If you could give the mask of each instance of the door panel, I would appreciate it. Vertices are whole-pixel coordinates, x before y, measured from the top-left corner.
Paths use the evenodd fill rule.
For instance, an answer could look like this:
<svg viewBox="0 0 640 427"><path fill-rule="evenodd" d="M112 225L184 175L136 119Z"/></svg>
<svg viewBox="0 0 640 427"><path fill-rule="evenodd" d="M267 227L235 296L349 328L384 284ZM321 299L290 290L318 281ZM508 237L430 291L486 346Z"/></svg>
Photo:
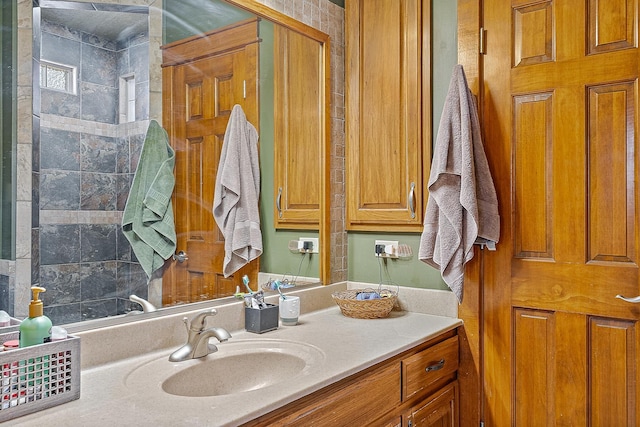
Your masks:
<svg viewBox="0 0 640 427"><path fill-rule="evenodd" d="M242 285L241 277L247 273L252 283L257 283L258 260L253 261L226 279L222 273L224 257L224 238L212 215L215 180L225 133L230 114L235 103L242 106L249 121L257 127L257 96L255 83L257 74L257 44L251 43L234 50L211 54L202 58L204 52L198 52L201 59L193 60L175 55L181 59L165 71L164 78L170 81L171 109L165 113L171 116L169 128L173 146L176 150L176 188L174 194L176 212L177 250L186 252L188 259L182 263L174 261L163 278L163 305L187 303L233 295L237 286ZM202 38L182 43L178 42L177 49L184 49L188 53L190 43L200 43ZM248 26L248 40L256 30L255 23ZM216 46L213 42L205 47ZM222 36L218 32L213 37Z"/></svg>
<svg viewBox="0 0 640 427"><path fill-rule="evenodd" d="M487 37L481 102L485 145L499 198L503 237L495 253L482 254L482 296L476 300L480 306L484 407L481 417L486 425L573 425L640 426L637 392L640 307L615 298L616 294L639 296L638 255L640 236L638 229L638 95L639 55L637 44L638 7L636 1L557 0L553 1L485 0L483 16Z"/></svg>

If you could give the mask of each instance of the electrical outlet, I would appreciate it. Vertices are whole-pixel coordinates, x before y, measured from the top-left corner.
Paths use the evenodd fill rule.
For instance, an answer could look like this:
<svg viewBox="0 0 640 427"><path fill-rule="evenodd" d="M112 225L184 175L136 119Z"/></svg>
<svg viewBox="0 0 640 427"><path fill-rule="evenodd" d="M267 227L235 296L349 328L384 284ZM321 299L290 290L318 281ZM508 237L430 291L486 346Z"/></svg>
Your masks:
<svg viewBox="0 0 640 427"><path fill-rule="evenodd" d="M300 251L312 253L319 253L319 238L300 237L298 241L298 248ZM309 242L312 246L312 248L309 252L309 250L305 250L305 243L309 244Z"/></svg>
<svg viewBox="0 0 640 427"><path fill-rule="evenodd" d="M374 251L375 256L392 257L398 257L398 251L399 241L375 240ZM384 249L381 251L377 248L381 245Z"/></svg>

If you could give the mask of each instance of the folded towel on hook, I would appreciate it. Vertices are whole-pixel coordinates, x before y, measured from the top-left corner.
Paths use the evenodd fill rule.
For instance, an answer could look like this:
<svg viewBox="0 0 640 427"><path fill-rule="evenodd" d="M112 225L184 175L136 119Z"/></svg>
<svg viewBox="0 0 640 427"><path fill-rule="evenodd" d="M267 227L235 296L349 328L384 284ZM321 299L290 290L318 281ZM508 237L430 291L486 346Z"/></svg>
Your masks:
<svg viewBox="0 0 640 427"><path fill-rule="evenodd" d="M175 182L173 172L175 161L175 153L170 145L167 132L153 119L149 125L138 164L123 214L122 225L123 233L130 243L135 255L149 279L153 272L163 266L165 260L174 254L176 246L176 237L171 198Z"/></svg>

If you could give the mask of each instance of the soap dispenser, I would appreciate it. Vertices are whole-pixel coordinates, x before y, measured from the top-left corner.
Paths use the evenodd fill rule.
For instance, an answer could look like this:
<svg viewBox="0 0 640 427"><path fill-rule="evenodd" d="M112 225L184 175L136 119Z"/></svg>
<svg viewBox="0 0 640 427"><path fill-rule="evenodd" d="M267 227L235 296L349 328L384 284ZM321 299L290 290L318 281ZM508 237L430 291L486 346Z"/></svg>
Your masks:
<svg viewBox="0 0 640 427"><path fill-rule="evenodd" d="M52 323L50 319L43 315L43 303L39 298L39 294L46 291L44 287L32 286L31 290L33 294L33 298L29 306L29 317L25 319L20 323L19 346L24 347L51 342L51 335Z"/></svg>

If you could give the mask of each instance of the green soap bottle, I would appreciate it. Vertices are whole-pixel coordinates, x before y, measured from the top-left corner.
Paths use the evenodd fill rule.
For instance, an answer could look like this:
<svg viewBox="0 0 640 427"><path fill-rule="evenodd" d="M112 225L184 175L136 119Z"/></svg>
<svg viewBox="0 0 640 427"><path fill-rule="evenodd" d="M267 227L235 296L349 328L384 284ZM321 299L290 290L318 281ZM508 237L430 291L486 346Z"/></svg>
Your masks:
<svg viewBox="0 0 640 427"><path fill-rule="evenodd" d="M47 291L46 289L38 286L32 286L31 290L33 294L33 298L29 306L29 317L25 319L20 323L19 346L24 347L46 343L51 341L51 335L52 323L50 319L43 315L43 304L39 297L39 293Z"/></svg>

